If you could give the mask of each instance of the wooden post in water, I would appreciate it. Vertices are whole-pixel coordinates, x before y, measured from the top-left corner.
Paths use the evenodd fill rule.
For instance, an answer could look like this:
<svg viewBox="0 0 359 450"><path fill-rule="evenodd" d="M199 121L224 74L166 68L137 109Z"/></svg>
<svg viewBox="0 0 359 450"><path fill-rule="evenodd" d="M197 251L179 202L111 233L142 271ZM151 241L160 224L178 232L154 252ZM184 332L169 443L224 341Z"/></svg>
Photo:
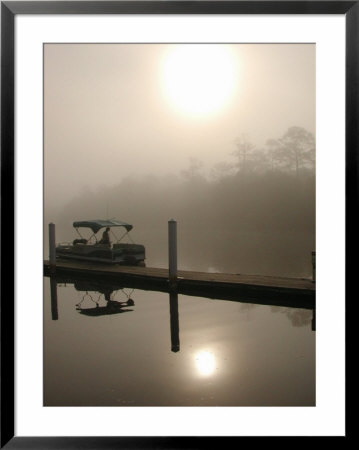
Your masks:
<svg viewBox="0 0 359 450"><path fill-rule="evenodd" d="M55 224L51 223L49 225L49 251L50 269L53 273L55 271L56 267L56 247L55 228Z"/></svg>
<svg viewBox="0 0 359 450"><path fill-rule="evenodd" d="M312 281L315 282L316 282L316 252L314 251L312 251Z"/></svg>
<svg viewBox="0 0 359 450"><path fill-rule="evenodd" d="M169 283L171 288L175 288L177 284L177 222L173 219L168 220L168 232L169 254Z"/></svg>
<svg viewBox="0 0 359 450"><path fill-rule="evenodd" d="M50 277L50 281L51 301L51 310L52 320L58 320L58 312L57 293L57 282L55 278L54 277Z"/></svg>
<svg viewBox="0 0 359 450"><path fill-rule="evenodd" d="M312 331L316 331L316 312L315 307L312 311Z"/></svg>
<svg viewBox="0 0 359 450"><path fill-rule="evenodd" d="M178 293L173 290L169 292L170 302L170 320L171 342L171 352L177 352L180 350L179 329L179 324L178 301Z"/></svg>

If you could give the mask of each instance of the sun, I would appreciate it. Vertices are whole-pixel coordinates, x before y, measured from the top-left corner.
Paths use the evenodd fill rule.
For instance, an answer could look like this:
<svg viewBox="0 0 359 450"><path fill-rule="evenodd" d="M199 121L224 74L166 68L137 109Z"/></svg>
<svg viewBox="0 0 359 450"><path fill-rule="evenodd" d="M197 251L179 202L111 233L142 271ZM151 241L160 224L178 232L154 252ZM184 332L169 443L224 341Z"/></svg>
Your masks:
<svg viewBox="0 0 359 450"><path fill-rule="evenodd" d="M162 71L162 83L166 97L170 100L173 106L183 113L188 115L201 117L215 113L222 109L232 97L238 81L238 69L233 50L227 44L180 44L169 48L163 60Z"/></svg>
<svg viewBox="0 0 359 450"><path fill-rule="evenodd" d="M211 352L203 350L203 351L198 352L195 356L195 361L197 370L200 375L205 376L211 375L214 373L215 367L215 360L214 356Z"/></svg>

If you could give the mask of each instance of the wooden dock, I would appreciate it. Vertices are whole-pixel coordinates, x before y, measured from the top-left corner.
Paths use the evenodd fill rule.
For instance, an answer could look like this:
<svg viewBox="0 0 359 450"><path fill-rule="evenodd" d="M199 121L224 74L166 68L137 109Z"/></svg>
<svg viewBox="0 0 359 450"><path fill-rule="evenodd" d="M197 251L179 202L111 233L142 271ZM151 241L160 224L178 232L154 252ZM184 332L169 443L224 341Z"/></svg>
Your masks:
<svg viewBox="0 0 359 450"><path fill-rule="evenodd" d="M176 290L180 294L253 303L311 309L315 309L315 283L309 279L290 278L237 274L212 273L178 270L178 276ZM70 279L95 279L107 282L123 283L123 287L132 287L140 289L170 292L168 269L132 266L110 265L70 261L57 261L55 272L51 272L49 261L44 261L44 275Z"/></svg>

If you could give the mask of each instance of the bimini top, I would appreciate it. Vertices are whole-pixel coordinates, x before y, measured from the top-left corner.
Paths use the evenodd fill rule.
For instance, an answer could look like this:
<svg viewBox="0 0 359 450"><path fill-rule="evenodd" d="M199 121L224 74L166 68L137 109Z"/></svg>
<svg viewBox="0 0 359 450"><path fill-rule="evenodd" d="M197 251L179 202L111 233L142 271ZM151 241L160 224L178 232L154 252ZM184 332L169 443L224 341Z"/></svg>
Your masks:
<svg viewBox="0 0 359 450"><path fill-rule="evenodd" d="M84 227L85 228L89 228L95 233L97 233L101 228L108 227L123 227L128 231L130 231L133 227L133 226L127 223L113 219L109 219L111 220L99 220L79 221L73 222L73 227L76 228Z"/></svg>

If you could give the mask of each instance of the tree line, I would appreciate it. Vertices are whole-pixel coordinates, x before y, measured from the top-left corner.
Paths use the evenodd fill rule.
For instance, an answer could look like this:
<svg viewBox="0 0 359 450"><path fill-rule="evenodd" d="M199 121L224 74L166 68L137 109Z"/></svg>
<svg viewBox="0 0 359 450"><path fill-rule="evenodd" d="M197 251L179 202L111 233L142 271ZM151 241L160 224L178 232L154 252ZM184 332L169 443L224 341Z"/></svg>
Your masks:
<svg viewBox="0 0 359 450"><path fill-rule="evenodd" d="M282 172L295 174L297 178L302 173L315 171L315 139L313 134L301 127L293 126L288 129L281 137L268 139L263 148L257 148L243 135L239 137L235 140L236 150L231 153L235 158L234 164L224 163L219 163L214 169L212 173L215 178L237 173L243 177L254 173L275 172Z"/></svg>
<svg viewBox="0 0 359 450"><path fill-rule="evenodd" d="M115 186L106 186L95 191L84 190L81 194L72 200L63 213L74 218L103 216L107 213L125 221L129 220L155 228L160 221L167 221L171 216L182 221L190 227L197 227L209 224L213 227L235 230L242 227L253 229L314 229L315 211L315 142L312 134L299 127L290 127L282 137L268 140L265 149L257 149L243 137L237 138L233 164L223 163L212 168L212 177L206 177L202 171L203 163L195 158L191 160L188 168L177 175L159 176L125 177Z"/></svg>
<svg viewBox="0 0 359 450"><path fill-rule="evenodd" d="M292 127L280 138L267 141L265 148L258 149L242 136L236 142L232 164L224 163L214 167L210 176L205 176L202 162L194 158L190 162L188 168L175 175L161 176L153 175L123 178L117 184L95 189L85 189L75 197L55 216L45 217L46 223L53 220L57 225L59 242L73 239L72 221L77 220L115 218L134 224L133 239L145 245L150 265L165 265L167 260L167 221L172 218L178 221L181 262L194 268L206 270L206 262L223 271L237 270L249 273L285 274L289 276L307 276L311 271L310 252L315 248L315 145L313 136L304 129Z"/></svg>

